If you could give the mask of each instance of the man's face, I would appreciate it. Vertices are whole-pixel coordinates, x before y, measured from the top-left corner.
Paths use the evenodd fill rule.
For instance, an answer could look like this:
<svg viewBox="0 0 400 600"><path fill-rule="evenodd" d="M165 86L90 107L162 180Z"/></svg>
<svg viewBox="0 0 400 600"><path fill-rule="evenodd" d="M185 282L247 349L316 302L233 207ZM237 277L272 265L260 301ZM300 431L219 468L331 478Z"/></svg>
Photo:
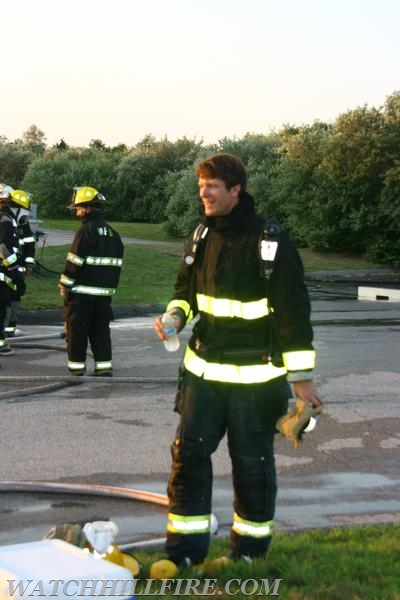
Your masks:
<svg viewBox="0 0 400 600"><path fill-rule="evenodd" d="M79 206L76 209L76 216L77 218L81 218L85 216L86 211L85 207Z"/></svg>
<svg viewBox="0 0 400 600"><path fill-rule="evenodd" d="M239 199L240 185L236 185L228 190L224 181L216 178L199 177L198 181L200 197L204 207L205 215L209 217L217 217L229 214L238 203Z"/></svg>

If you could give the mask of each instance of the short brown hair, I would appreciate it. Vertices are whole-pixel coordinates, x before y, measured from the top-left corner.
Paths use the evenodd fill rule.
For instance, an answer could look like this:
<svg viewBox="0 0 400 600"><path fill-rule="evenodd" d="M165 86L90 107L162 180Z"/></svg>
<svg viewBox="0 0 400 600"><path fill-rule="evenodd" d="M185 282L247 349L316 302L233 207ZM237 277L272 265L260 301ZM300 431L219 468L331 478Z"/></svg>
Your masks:
<svg viewBox="0 0 400 600"><path fill-rule="evenodd" d="M228 190L239 183L241 187L241 191L245 191L247 182L247 177L244 165L238 157L227 153L219 153L203 161L196 166L196 173L197 177L215 178L224 181L225 184Z"/></svg>

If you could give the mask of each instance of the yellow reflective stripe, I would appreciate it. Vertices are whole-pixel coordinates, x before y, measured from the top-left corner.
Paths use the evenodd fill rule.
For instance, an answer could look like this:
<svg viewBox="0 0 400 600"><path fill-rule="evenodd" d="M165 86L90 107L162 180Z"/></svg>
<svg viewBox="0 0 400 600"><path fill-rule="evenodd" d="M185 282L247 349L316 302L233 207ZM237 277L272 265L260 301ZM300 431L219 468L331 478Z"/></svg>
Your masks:
<svg viewBox="0 0 400 600"><path fill-rule="evenodd" d="M80 370L85 369L85 365L86 366L84 362L80 362L68 361L68 368L71 370Z"/></svg>
<svg viewBox="0 0 400 600"><path fill-rule="evenodd" d="M183 516L169 513L168 518L167 531L172 533L187 534L208 533L210 530L210 525L211 515L189 516Z"/></svg>
<svg viewBox="0 0 400 600"><path fill-rule="evenodd" d="M233 300L213 297L202 294L196 294L199 311L205 312L216 317L235 317L248 320L257 319L268 315L269 313L267 297L256 301L246 302L242 302L238 300Z"/></svg>
<svg viewBox="0 0 400 600"><path fill-rule="evenodd" d="M115 294L115 288L103 288L88 286L80 285L76 285L71 288L71 292L90 295L103 296L109 296Z"/></svg>
<svg viewBox="0 0 400 600"><path fill-rule="evenodd" d="M62 274L60 278L60 283L61 283L66 286L70 287L74 284L75 280L75 279L68 278L66 275Z"/></svg>
<svg viewBox="0 0 400 600"><path fill-rule="evenodd" d="M99 362L95 362L95 368L96 370L105 369L112 369L112 361L97 361Z"/></svg>
<svg viewBox="0 0 400 600"><path fill-rule="evenodd" d="M314 369L315 365L315 361L316 353L314 350L305 350L301 351L294 351L286 352L282 353L284 364L288 371L305 370Z"/></svg>
<svg viewBox="0 0 400 600"><path fill-rule="evenodd" d="M2 281L9 287L13 290L15 291L17 286L13 283L12 279L7 276L3 273L0 273L0 281Z"/></svg>
<svg viewBox="0 0 400 600"><path fill-rule="evenodd" d="M271 363L251 365L241 365L214 363L208 362L198 356L187 345L184 357L184 366L192 373L207 380L219 381L223 382L248 384L265 382L286 374L286 370L284 367L278 368Z"/></svg>
<svg viewBox="0 0 400 600"><path fill-rule="evenodd" d="M274 525L274 521L259 522L255 522L243 519L235 513L233 523L232 530L238 534L258 538L268 537L272 535Z"/></svg>
<svg viewBox="0 0 400 600"><path fill-rule="evenodd" d="M67 261L72 262L72 263L80 266L84 264L85 260L82 258L71 252L68 252L67 257Z"/></svg>
<svg viewBox="0 0 400 600"><path fill-rule="evenodd" d="M187 301L183 300L179 300L175 299L177 300L172 300L167 306L166 311L167 309L167 312L175 308L178 308L182 310L187 318L187 323L193 318L193 314L191 310L190 304Z"/></svg>
<svg viewBox="0 0 400 600"><path fill-rule="evenodd" d="M121 266L122 264L122 258L108 257L95 257L89 256L86 258L86 262L88 265L103 266Z"/></svg>
<svg viewBox="0 0 400 600"><path fill-rule="evenodd" d="M25 259L25 263L28 264L33 264L34 266L35 262L35 258L31 257L26 257Z"/></svg>

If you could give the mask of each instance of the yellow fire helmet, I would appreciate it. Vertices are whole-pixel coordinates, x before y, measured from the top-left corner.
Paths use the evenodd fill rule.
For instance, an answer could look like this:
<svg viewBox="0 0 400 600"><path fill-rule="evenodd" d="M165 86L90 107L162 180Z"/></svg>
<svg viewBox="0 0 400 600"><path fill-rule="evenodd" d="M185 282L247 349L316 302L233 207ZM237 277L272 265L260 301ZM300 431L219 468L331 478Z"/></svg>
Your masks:
<svg viewBox="0 0 400 600"><path fill-rule="evenodd" d="M0 200L9 200L11 196L11 192L13 192L13 188L10 186L6 184L2 183L0 183Z"/></svg>
<svg viewBox="0 0 400 600"><path fill-rule="evenodd" d="M31 200L31 196L29 193L22 190L12 190L10 197L11 201L15 204L20 206L28 210L30 209Z"/></svg>
<svg viewBox="0 0 400 600"><path fill-rule="evenodd" d="M102 204L106 202L105 196L92 187L86 186L84 187L78 187L74 188L73 196L72 200L72 204L67 207L73 209L85 204L96 203Z"/></svg>

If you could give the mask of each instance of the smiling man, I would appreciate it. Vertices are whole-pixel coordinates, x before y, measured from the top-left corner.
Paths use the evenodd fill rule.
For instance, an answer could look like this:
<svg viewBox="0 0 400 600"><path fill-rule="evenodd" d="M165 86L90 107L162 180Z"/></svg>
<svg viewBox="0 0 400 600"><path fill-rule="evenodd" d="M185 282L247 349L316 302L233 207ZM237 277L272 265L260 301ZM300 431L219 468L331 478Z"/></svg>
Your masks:
<svg viewBox="0 0 400 600"><path fill-rule="evenodd" d="M200 195L205 215L204 221L189 238L175 286L175 293L167 308L179 331L195 316L199 316L185 351L175 409L181 416L171 449L173 462L168 484L169 506L166 549L168 557L178 567L202 562L207 555L210 537L212 485L212 467L211 456L226 433L232 466L234 493L234 510L231 534L231 553L223 559L251 562L252 557L265 557L271 539L277 489L274 455L274 441L277 420L286 413L289 399L293 395L315 408L321 404L312 381L315 355L312 344L313 334L310 322L310 302L303 278L303 267L298 253L277 222L269 222L255 213L254 200L246 191L246 171L241 161L231 154L217 154L202 162L196 168ZM168 338L160 317L155 321L155 330L161 341Z"/></svg>
<svg viewBox="0 0 400 600"><path fill-rule="evenodd" d="M215 178L199 177L199 193L203 204L205 215L208 217L218 217L228 215L239 202L240 185L235 185L228 190L224 181Z"/></svg>

